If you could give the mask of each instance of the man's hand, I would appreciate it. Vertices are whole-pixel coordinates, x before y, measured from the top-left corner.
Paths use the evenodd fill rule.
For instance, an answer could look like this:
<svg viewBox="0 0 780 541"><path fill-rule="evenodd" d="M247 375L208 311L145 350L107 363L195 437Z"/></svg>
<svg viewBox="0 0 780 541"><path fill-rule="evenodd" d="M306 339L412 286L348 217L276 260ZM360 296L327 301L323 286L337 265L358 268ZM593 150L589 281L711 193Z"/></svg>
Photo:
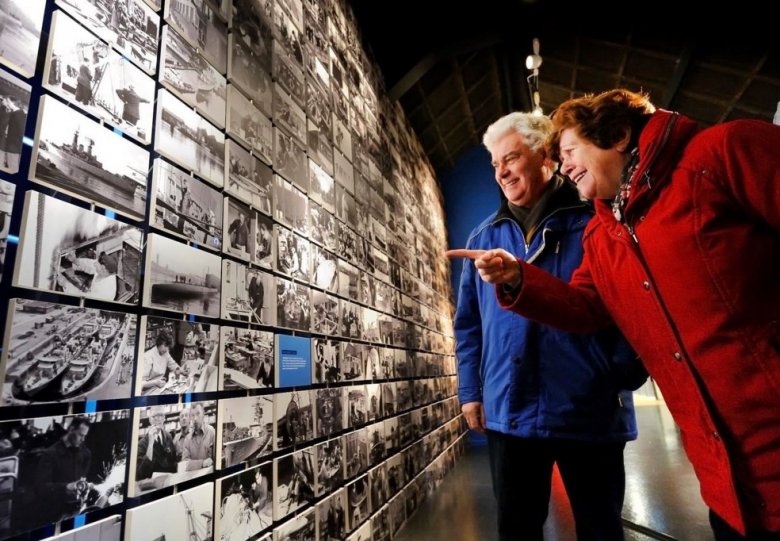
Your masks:
<svg viewBox="0 0 780 541"><path fill-rule="evenodd" d="M522 279L522 277L520 265L514 256L505 250L501 249L481 250L455 249L446 251L445 254L448 258L468 258L473 260L476 267L482 280L492 284L506 284L513 288L518 287Z"/></svg>
<svg viewBox="0 0 780 541"><path fill-rule="evenodd" d="M478 432L484 434L486 429L486 421L484 409L482 402L470 402L462 405L462 412L466 419L469 428Z"/></svg>

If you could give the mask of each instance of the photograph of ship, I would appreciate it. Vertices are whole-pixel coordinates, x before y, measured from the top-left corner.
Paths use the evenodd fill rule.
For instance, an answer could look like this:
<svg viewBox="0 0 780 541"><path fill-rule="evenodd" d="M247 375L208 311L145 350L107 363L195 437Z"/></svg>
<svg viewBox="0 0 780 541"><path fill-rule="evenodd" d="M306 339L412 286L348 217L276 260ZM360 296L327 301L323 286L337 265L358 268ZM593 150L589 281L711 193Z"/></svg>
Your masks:
<svg viewBox="0 0 780 541"><path fill-rule="evenodd" d="M162 29L160 82L173 93L219 127L224 129L226 116L227 84L225 77L202 57L197 53L195 49L166 24Z"/></svg>
<svg viewBox="0 0 780 541"><path fill-rule="evenodd" d="M28 113L31 90L30 86L4 70L0 70L0 171L11 173L18 173L23 139ZM0 28L2 25L2 19L5 15L0 13Z"/></svg>
<svg viewBox="0 0 780 541"><path fill-rule="evenodd" d="M143 219L145 213L147 177L149 162L149 152L128 140L116 134L52 97L43 94L40 104L35 142L29 175L30 180L121 213L135 219Z"/></svg>
<svg viewBox="0 0 780 541"><path fill-rule="evenodd" d="M274 460L274 520L279 520L309 504L314 500L314 481L316 476L314 468L313 449L309 448L288 454ZM313 539L313 522L311 536L303 539ZM312 515L315 510L311 508Z"/></svg>
<svg viewBox="0 0 780 541"><path fill-rule="evenodd" d="M45 538L41 541L120 541L123 524L121 515L113 515L109 517L52 537Z"/></svg>
<svg viewBox="0 0 780 541"><path fill-rule="evenodd" d="M180 33L183 38L189 42L192 47L202 52L204 56L219 72L225 74L227 67L227 25L208 4L205 0L171 0L164 5L164 17L167 22Z"/></svg>
<svg viewBox="0 0 780 541"><path fill-rule="evenodd" d="M273 397L269 395L224 399L219 401L219 412L220 426L218 431L217 462L223 469L245 462L252 463L261 457L272 452L273 426Z"/></svg>
<svg viewBox="0 0 780 541"><path fill-rule="evenodd" d="M342 485L344 478L343 451L343 438L334 438L319 444L314 447L317 464L317 472L315 488L316 495L320 497L331 492Z"/></svg>
<svg viewBox="0 0 780 541"><path fill-rule="evenodd" d="M329 212L319 205L309 200L311 240L323 246L331 251L336 251L338 244L336 233L337 225L335 217Z"/></svg>
<svg viewBox="0 0 780 541"><path fill-rule="evenodd" d="M32 191L27 191L13 284L17 286L81 297L131 304L138 302L141 251L143 234L139 229L90 211Z"/></svg>
<svg viewBox="0 0 780 541"><path fill-rule="evenodd" d="M222 326L221 342L222 346L221 365L221 385L220 390L270 388L274 387L274 337L273 332Z"/></svg>
<svg viewBox="0 0 780 541"><path fill-rule="evenodd" d="M74 105L115 127L144 144L151 143L155 87L154 80L141 70L112 50L110 46L59 10L52 15L52 25L43 76L43 86Z"/></svg>
<svg viewBox="0 0 780 541"><path fill-rule="evenodd" d="M310 300L309 296L310 290L307 286L290 281L277 277L276 282L276 286L277 326L297 330L306 331L310 331Z"/></svg>
<svg viewBox="0 0 780 541"><path fill-rule="evenodd" d="M277 126L285 130L288 134L293 136L300 144L304 144L306 140L306 115L301 107L296 103L292 99L285 89L278 84L274 84L273 91L273 118Z"/></svg>
<svg viewBox="0 0 780 541"><path fill-rule="evenodd" d="M130 483L128 496L136 496L178 484L214 472L216 435L217 400L179 404L155 405L136 409L131 440L131 458L129 474ZM145 541L154 538L144 537Z"/></svg>
<svg viewBox="0 0 780 541"><path fill-rule="evenodd" d="M219 317L220 308L221 260L218 256L204 250L200 250L172 240L157 234L150 234L148 238L143 302L144 306L209 317Z"/></svg>
<svg viewBox="0 0 780 541"><path fill-rule="evenodd" d="M126 444L129 425L129 409L80 415L62 415L14 420L0 422L0 439L12 442L16 453L0 458L0 468L4 474L3 504L0 508L0 538L4 539L48 524L115 505L124 501L127 452Z"/></svg>
<svg viewBox="0 0 780 541"><path fill-rule="evenodd" d="M346 489L340 489L329 497L321 501L316 505L317 527L317 539L321 541L339 541L343 540L346 534L346 522L347 494Z"/></svg>
<svg viewBox="0 0 780 541"><path fill-rule="evenodd" d="M13 405L125 398L130 397L137 317L133 314L13 298L9 305L9 316L0 375L2 379L2 405Z"/></svg>
<svg viewBox="0 0 780 541"><path fill-rule="evenodd" d="M272 164L273 154L273 130L271 121L265 116L271 112L263 113L232 84L229 84L228 89L227 133L255 152L260 158L268 164Z"/></svg>
<svg viewBox="0 0 780 541"><path fill-rule="evenodd" d="M300 186L305 186L307 173L308 161L304 149L290 136L278 128L274 127L274 166L276 171L286 179L295 183Z"/></svg>
<svg viewBox="0 0 780 541"><path fill-rule="evenodd" d="M234 196L266 214L271 214L271 205L273 178L273 173L270 167L266 165L236 142L227 139L226 145L227 155L225 177L227 182L225 189L226 193Z"/></svg>
<svg viewBox="0 0 780 541"><path fill-rule="evenodd" d="M0 281L2 281L2 277L5 266L5 260L7 244L7 240L12 214L13 204L16 186L10 182L0 179Z"/></svg>
<svg viewBox="0 0 780 541"><path fill-rule="evenodd" d="M274 541L303 541L315 539L316 528L315 509L311 508L303 512L274 529Z"/></svg>
<svg viewBox="0 0 780 541"><path fill-rule="evenodd" d="M116 48L128 59L149 74L154 75L157 70L157 58L160 24L160 16L142 0L56 0L56 4L69 13L91 31Z"/></svg>
<svg viewBox="0 0 780 541"><path fill-rule="evenodd" d="M339 300L335 297L320 291L311 290L311 302L312 322L311 331L315 333L330 335L336 335L338 331L338 306Z"/></svg>
<svg viewBox="0 0 780 541"><path fill-rule="evenodd" d="M167 162L159 158L154 161L152 186L152 199L150 211L150 225L205 247L219 251L222 250L223 198L220 192Z"/></svg>
<svg viewBox="0 0 780 541"><path fill-rule="evenodd" d="M278 272L299 281L308 282L310 273L310 242L304 238L297 235L290 230L275 224L274 229L277 242L277 254L275 267Z"/></svg>
<svg viewBox="0 0 780 541"><path fill-rule="evenodd" d="M299 445L314 438L315 421L311 398L309 390L288 392L274 394L274 450L278 450L295 445Z"/></svg>
<svg viewBox="0 0 780 541"><path fill-rule="evenodd" d="M0 15L0 62L25 77L30 78L35 74L36 68L37 53L39 46L46 0L5 0Z"/></svg>
<svg viewBox="0 0 780 541"><path fill-rule="evenodd" d="M232 320L264 325L274 325L276 321L275 302L275 277L271 274L225 258L223 262L222 285L222 318Z"/></svg>
<svg viewBox="0 0 780 541"><path fill-rule="evenodd" d="M214 483L205 483L191 489L127 510L124 540L129 541L172 541L176 540L197 541L211 541L213 537L213 505Z"/></svg>
<svg viewBox="0 0 780 541"><path fill-rule="evenodd" d="M272 113L272 104L273 96L271 76L267 68L260 63L258 57L254 56L251 48L245 37L233 31L229 38L229 58L227 74L228 80L253 100L254 104L269 117Z"/></svg>
<svg viewBox="0 0 780 541"><path fill-rule="evenodd" d="M274 185L274 218L279 222L291 228L303 236L308 236L308 199L304 193L280 176L276 175Z"/></svg>
<svg viewBox="0 0 780 541"><path fill-rule="evenodd" d="M327 172L310 158L309 163L309 197L320 204L331 213L335 212L335 204L336 200L334 180Z"/></svg>
<svg viewBox="0 0 780 541"><path fill-rule="evenodd" d="M215 524L215 537L221 541L245 541L271 526L273 522L273 466L271 461L265 463L217 480L215 484L216 517Z"/></svg>
<svg viewBox="0 0 780 541"><path fill-rule="evenodd" d="M286 90L297 104L302 107L305 105L305 79L302 64L297 61L281 44L282 43L274 39L272 50L272 56L273 78L278 83Z"/></svg>
<svg viewBox="0 0 780 541"><path fill-rule="evenodd" d="M211 324L192 321L169 319L151 316L142 316L138 354L138 365L135 390L135 395L158 395L216 391L218 387L218 362L220 331L219 326Z"/></svg>
<svg viewBox="0 0 780 541"><path fill-rule="evenodd" d="M186 170L190 170L214 185L221 188L224 184L225 146L225 137L223 133L180 100L164 89L160 89L158 94L155 147L156 151L180 165Z"/></svg>
<svg viewBox="0 0 780 541"><path fill-rule="evenodd" d="M271 269L273 267L275 247L274 243L273 232L274 224L272 219L265 215L257 213L255 216L256 223L255 248L253 262L265 268Z"/></svg>

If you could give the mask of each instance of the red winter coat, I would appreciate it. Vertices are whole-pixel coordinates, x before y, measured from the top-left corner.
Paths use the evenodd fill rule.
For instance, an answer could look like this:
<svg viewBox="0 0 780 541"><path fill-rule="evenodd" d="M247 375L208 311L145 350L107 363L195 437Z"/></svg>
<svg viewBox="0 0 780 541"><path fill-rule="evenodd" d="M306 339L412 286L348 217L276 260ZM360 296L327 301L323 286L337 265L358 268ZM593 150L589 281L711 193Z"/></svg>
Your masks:
<svg viewBox="0 0 780 541"><path fill-rule="evenodd" d="M740 533L748 529L780 530L780 127L757 121L735 121L699 131L691 120L662 110L653 115L638 140L640 161L632 181L631 197L625 210L626 225L617 222L607 201L596 201L597 214L582 237L586 256L568 284L522 262L524 282L514 299L497 290L502 305L526 317L572 332L593 332L613 319L643 360L649 373L655 378L682 433L684 447L700 481L703 501Z"/></svg>

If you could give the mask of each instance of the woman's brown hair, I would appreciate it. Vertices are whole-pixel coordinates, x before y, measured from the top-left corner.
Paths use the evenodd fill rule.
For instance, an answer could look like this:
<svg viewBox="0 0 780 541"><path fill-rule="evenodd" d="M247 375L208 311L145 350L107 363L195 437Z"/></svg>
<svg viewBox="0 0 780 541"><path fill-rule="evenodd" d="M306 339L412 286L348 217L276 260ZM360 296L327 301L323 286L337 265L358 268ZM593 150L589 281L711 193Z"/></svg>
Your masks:
<svg viewBox="0 0 780 541"><path fill-rule="evenodd" d="M602 149L612 148L622 139L629 130L631 135L628 150L636 146L641 131L648 119L655 109L646 94L637 93L624 89L615 89L596 95L586 95L582 97L568 100L560 105L552 114L553 130L546 142L547 153L555 160L559 161L559 145L561 133L567 128L574 128L578 134Z"/></svg>

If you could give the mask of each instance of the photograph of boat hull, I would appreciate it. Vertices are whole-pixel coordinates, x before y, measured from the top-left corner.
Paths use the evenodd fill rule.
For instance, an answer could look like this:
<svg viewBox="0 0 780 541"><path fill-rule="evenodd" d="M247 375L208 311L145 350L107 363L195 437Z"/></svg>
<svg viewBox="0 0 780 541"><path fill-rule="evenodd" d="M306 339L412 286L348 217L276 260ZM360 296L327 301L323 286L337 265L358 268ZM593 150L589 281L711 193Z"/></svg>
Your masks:
<svg viewBox="0 0 780 541"><path fill-rule="evenodd" d="M244 541L269 528L273 523L273 467L271 461L265 463L217 480L215 484L216 517L215 524L215 536L222 541Z"/></svg>
<svg viewBox="0 0 780 541"><path fill-rule="evenodd" d="M147 177L149 162L149 152L91 120L50 96L43 95L40 102L37 127L38 131L32 157L29 178L33 181L118 212L134 219L143 219L145 214Z"/></svg>
<svg viewBox="0 0 780 541"><path fill-rule="evenodd" d="M135 389L136 395L161 395L216 391L218 386L218 365L220 329L217 325L177 319L170 319L151 316L142 316L138 357L137 379Z"/></svg>
<svg viewBox="0 0 780 541"><path fill-rule="evenodd" d="M28 78L32 77L35 73L36 64L46 0L8 0L3 3L3 8L0 14L0 63Z"/></svg>
<svg viewBox="0 0 780 541"><path fill-rule="evenodd" d="M193 48L197 48L204 56L219 72L225 74L227 67L227 27L225 23L205 0L172 0L165 3L164 16L165 20L180 33L183 38L188 41Z"/></svg>
<svg viewBox="0 0 780 541"><path fill-rule="evenodd" d="M169 232L184 239L218 251L222 249L223 199L221 193L192 176L185 173L176 167L161 159L155 159L152 186L152 201L150 211L150 225Z"/></svg>
<svg viewBox="0 0 780 541"><path fill-rule="evenodd" d="M151 143L155 89L154 81L145 73L110 48L110 46L59 10L52 15L52 24L43 77L43 86L72 104L99 118L144 144Z"/></svg>
<svg viewBox="0 0 780 541"><path fill-rule="evenodd" d="M155 74L157 69L157 58L160 26L161 22L158 14L142 0L118 0L114 2L105 2L101 0L56 0L57 4L102 39L114 46L128 59L150 75Z"/></svg>
<svg viewBox="0 0 780 541"><path fill-rule="evenodd" d="M220 364L221 379L220 390L270 388L274 387L274 337L273 332L222 326L221 344L222 352Z"/></svg>
<svg viewBox="0 0 780 541"><path fill-rule="evenodd" d="M130 396L135 345L137 315L22 299L12 299L9 305L7 330L0 374L2 381L2 405L12 405L126 398Z"/></svg>
<svg viewBox="0 0 780 541"><path fill-rule="evenodd" d="M224 183L225 145L225 136L222 132L165 89L160 89L158 93L155 150L166 157L218 187L222 187Z"/></svg>
<svg viewBox="0 0 780 541"><path fill-rule="evenodd" d="M272 452L273 426L273 397L269 395L260 396L242 397L219 400L219 418L221 422L218 428L217 462L224 469L245 462L251 463Z"/></svg>
<svg viewBox="0 0 780 541"><path fill-rule="evenodd" d="M157 234L150 234L148 238L144 292L144 306L210 317L219 317L220 308L221 258L204 250L200 250L172 240Z"/></svg>
<svg viewBox="0 0 780 541"><path fill-rule="evenodd" d="M0 423L0 432L5 438L12 437L19 450L17 454L0 458L0 465L4 472L12 473L15 480L12 484L4 483L6 490L0 512L0 535L3 539L78 515L87 514L124 502L127 455L127 437L129 426L129 410L116 410L82 415L62 415L5 421ZM69 490L65 487L74 482L77 488Z"/></svg>
<svg viewBox="0 0 780 541"><path fill-rule="evenodd" d="M14 184L0 179L0 283L2 280L3 272L5 268L5 261L8 235L12 216L13 205L16 187Z"/></svg>
<svg viewBox="0 0 780 541"><path fill-rule="evenodd" d="M127 510L124 540L129 541L151 541L180 540L205 541L213 539L213 505L214 483L205 483L197 487Z"/></svg>
<svg viewBox="0 0 780 541"><path fill-rule="evenodd" d="M31 92L31 86L5 71L0 70L0 170L9 173L14 173L18 172ZM0 18L4 17L4 14L0 14Z"/></svg>
<svg viewBox="0 0 780 541"><path fill-rule="evenodd" d="M143 235L141 230L90 211L29 190L26 196L13 284L17 286L75 296L130 304L138 301L141 264L141 250Z"/></svg>

